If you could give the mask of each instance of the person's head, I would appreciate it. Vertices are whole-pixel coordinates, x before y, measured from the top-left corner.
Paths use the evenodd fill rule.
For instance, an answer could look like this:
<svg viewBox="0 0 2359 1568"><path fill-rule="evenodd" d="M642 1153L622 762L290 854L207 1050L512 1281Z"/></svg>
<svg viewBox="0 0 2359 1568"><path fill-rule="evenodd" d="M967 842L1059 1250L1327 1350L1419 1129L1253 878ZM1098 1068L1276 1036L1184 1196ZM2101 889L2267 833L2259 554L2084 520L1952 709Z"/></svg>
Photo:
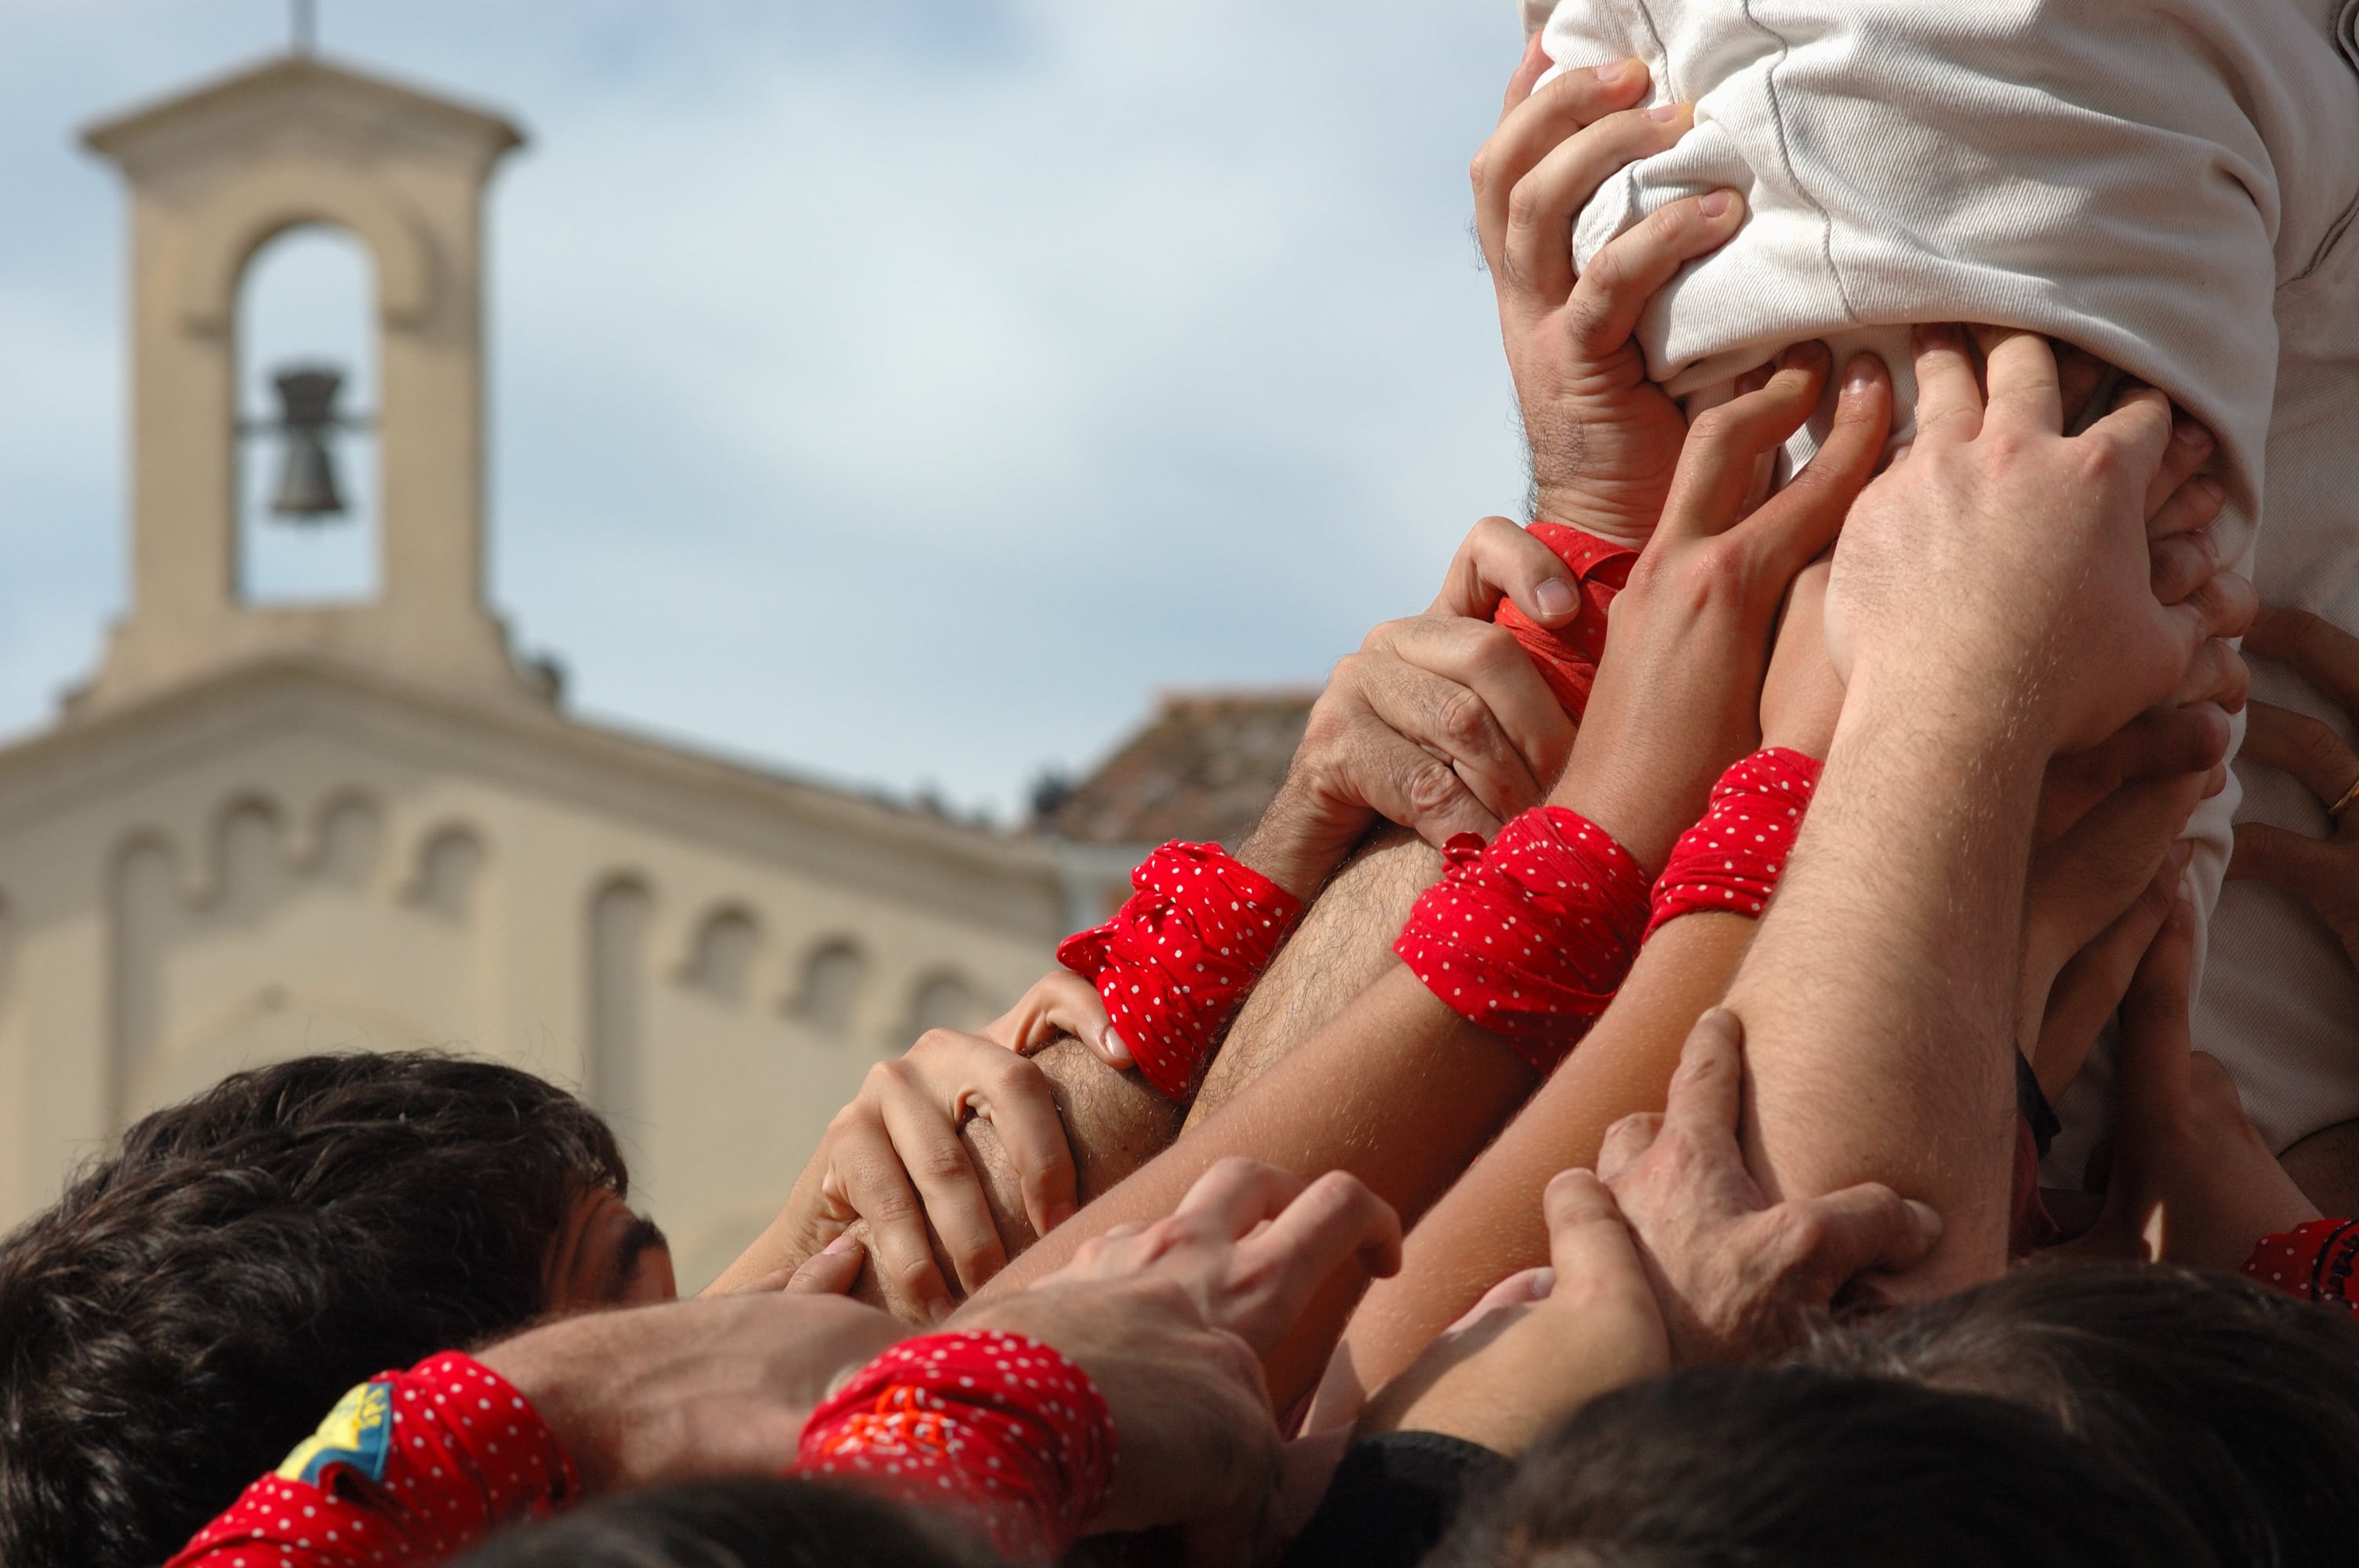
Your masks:
<svg viewBox="0 0 2359 1568"><path fill-rule="evenodd" d="M550 1520L506 1530L453 1564L453 1568L988 1568L1001 1562L979 1539L946 1520L844 1487L781 1477L743 1476L684 1484L618 1496Z"/></svg>
<svg viewBox="0 0 2359 1568"><path fill-rule="evenodd" d="M440 1349L472 1346L556 1312L670 1294L670 1265L660 1236L624 1206L628 1174L610 1130L576 1098L524 1071L491 1062L418 1053L313 1056L234 1076L202 1095L134 1124L115 1152L80 1173L55 1206L0 1241L0 1560L14 1568L148 1563L166 1556L311 1432L348 1387Z"/></svg>
<svg viewBox="0 0 2359 1568"><path fill-rule="evenodd" d="M1805 1354L1814 1365L1848 1373L1889 1376L2007 1400L2034 1409L2149 1477L2180 1506L2224 1562L2296 1563L2332 1556L2359 1531L2359 1332L2345 1314L2233 1276L2141 1263L2032 1266L1951 1298L1925 1303L1827 1337Z"/></svg>
<svg viewBox="0 0 2359 1568"><path fill-rule="evenodd" d="M1799 1366L1691 1369L1630 1386L1593 1401L1526 1453L1502 1487L1471 1506L1431 1562L1453 1568L1877 1568L1901 1562L1925 1568L2203 1568L2215 1559L2169 1501L2136 1475L2032 1412L2007 1401L1885 1379L1840 1377Z"/></svg>

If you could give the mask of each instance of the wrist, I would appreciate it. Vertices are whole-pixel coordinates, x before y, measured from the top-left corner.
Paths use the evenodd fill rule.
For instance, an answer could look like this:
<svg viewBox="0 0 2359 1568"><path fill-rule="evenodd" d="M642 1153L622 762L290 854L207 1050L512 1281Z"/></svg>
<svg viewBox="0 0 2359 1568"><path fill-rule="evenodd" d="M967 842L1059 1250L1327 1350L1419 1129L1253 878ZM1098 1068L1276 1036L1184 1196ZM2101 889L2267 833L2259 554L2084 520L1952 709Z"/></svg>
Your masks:
<svg viewBox="0 0 2359 1568"><path fill-rule="evenodd" d="M1317 787L1292 771L1235 852L1236 860L1306 903L1312 900L1334 871L1375 820L1375 813L1367 807L1341 807L1328 800Z"/></svg>

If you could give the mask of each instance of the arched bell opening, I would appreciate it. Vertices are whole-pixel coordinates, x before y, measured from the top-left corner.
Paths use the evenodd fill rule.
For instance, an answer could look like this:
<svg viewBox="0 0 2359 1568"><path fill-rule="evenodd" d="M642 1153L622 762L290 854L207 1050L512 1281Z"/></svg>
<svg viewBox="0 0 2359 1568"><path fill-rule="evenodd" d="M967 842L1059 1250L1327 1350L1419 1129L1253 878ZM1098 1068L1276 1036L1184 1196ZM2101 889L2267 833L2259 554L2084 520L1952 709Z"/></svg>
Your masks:
<svg viewBox="0 0 2359 1568"><path fill-rule="evenodd" d="M373 600L382 593L378 441L373 416L380 405L375 281L367 247L349 230L312 222L284 229L255 249L241 277L236 312L237 481L236 585L240 600L256 605L338 603Z"/></svg>

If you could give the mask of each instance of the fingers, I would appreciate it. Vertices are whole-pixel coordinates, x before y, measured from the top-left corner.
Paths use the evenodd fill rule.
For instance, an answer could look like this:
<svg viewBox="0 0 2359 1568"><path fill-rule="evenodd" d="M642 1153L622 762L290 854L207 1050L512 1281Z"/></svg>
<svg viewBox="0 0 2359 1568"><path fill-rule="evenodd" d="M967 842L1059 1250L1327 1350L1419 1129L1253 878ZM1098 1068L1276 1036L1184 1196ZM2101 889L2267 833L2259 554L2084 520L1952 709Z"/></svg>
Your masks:
<svg viewBox="0 0 2359 1568"><path fill-rule="evenodd" d="M2059 380L2066 430L2074 430L2081 427L2093 403L2114 372L2104 361L2071 344L2058 345Z"/></svg>
<svg viewBox="0 0 2359 1568"><path fill-rule="evenodd" d="M1545 49L1543 33L1537 30L1528 38L1526 48L1506 89L1501 110L1502 117L1529 96L1539 78L1545 74L1552 63Z"/></svg>
<svg viewBox="0 0 2359 1568"><path fill-rule="evenodd" d="M992 1124L1008 1158L1015 1165L1027 1217L1037 1235L1045 1235L1077 1211L1077 1173L1069 1139L1047 1075L1029 1060L1019 1057L970 1064L975 1078L962 1098Z"/></svg>
<svg viewBox="0 0 2359 1568"><path fill-rule="evenodd" d="M1772 580L1789 580L1833 542L1852 504L1873 476L1890 427L1891 388L1888 370L1875 354L1859 354L1847 363L1831 428L1820 449L1784 489L1741 525L1748 537L1759 536L1767 551L1762 569Z"/></svg>
<svg viewBox="0 0 2359 1568"><path fill-rule="evenodd" d="M1984 329L1978 333L1984 346L1987 391L1984 421L2058 435L2063 428L2062 401L2057 360L2046 339L2038 333Z"/></svg>
<svg viewBox="0 0 2359 1568"><path fill-rule="evenodd" d="M2139 478L2141 490L2153 484L2169 446L2174 416L2168 397L2153 387L2135 384L2125 386L2113 410L2091 427L2082 439L2093 439L2112 449L2124 472Z"/></svg>
<svg viewBox="0 0 2359 1568"><path fill-rule="evenodd" d="M1942 1232L1942 1221L1930 1206L1904 1198L1882 1183L1866 1183L1819 1197L1789 1204L1772 1213L1768 1222L1779 1226L1786 1254L1806 1281L1808 1305L1822 1309L1853 1277L1869 1271L1901 1272L1917 1266L1931 1254Z"/></svg>
<svg viewBox="0 0 2359 1568"><path fill-rule="evenodd" d="M1522 527L1505 517L1488 516L1479 520L1459 548L1428 615L1489 621L1503 595L1535 623L1558 629L1575 621L1582 601L1570 571L1551 549Z"/></svg>
<svg viewBox="0 0 2359 1568"><path fill-rule="evenodd" d="M1779 448L1806 421L1817 405L1832 359L1824 344L1810 342L1790 346L1778 356L1774 372L1763 386L1700 414L1689 428L1658 536L1703 536L1723 533L1738 521L1742 504L1752 488L1759 460Z"/></svg>
<svg viewBox="0 0 2359 1568"><path fill-rule="evenodd" d="M2183 411L2173 416L2170 437L2160 466L2147 490L2146 511L2149 521L2149 537L2158 537L2172 530L2162 525L2163 515L2172 500L2191 486L2207 489L2216 497L2223 492L2216 479L2195 480L2198 469L2211 457L2216 444L2209 429ZM2219 503L2213 502L2214 515Z"/></svg>
<svg viewBox="0 0 2359 1568"><path fill-rule="evenodd" d="M1742 1097L1742 1021L1726 1007L1709 1008L1690 1029L1668 1091L1662 1122L1666 1129L1678 1128L1701 1147L1734 1146Z"/></svg>
<svg viewBox="0 0 2359 1568"><path fill-rule="evenodd" d="M1372 1277L1384 1278L1398 1273L1403 1229L1397 1211L1355 1177L1343 1171L1329 1171L1284 1207L1265 1230L1240 1242L1239 1255L1247 1264L1269 1267L1286 1281L1277 1296L1274 1316L1289 1327L1313 1292L1347 1260L1356 1256Z"/></svg>
<svg viewBox="0 0 2359 1568"><path fill-rule="evenodd" d="M2266 703L2255 702L2248 707L2248 726L2242 755L2248 760L2288 772L2324 806L2342 800L2359 780L2359 758L2324 721Z"/></svg>
<svg viewBox="0 0 2359 1568"><path fill-rule="evenodd" d="M2043 847L2057 839L2103 800L2131 781L2208 771L2225 758L2233 730L2224 709L2206 700L2184 706L2165 706L2147 710L2096 747L2058 757L2051 762L2043 784L2035 842Z"/></svg>
<svg viewBox="0 0 2359 1568"><path fill-rule="evenodd" d="M1420 617L1390 623L1370 637L1371 656L1354 670L1368 709L1386 728L1427 756L1440 759L1485 811L1503 822L1539 801L1562 770L1576 730L1513 635L1500 628L1470 619ZM1413 816L1391 819L1419 827Z"/></svg>
<svg viewBox="0 0 2359 1568"><path fill-rule="evenodd" d="M1723 189L1669 203L1600 249L1582 274L1570 297L1569 340L1577 357L1593 362L1621 349L1630 337L1647 303L1687 261L1718 247L1735 232L1745 214L1745 202L1735 191Z"/></svg>
<svg viewBox="0 0 2359 1568"><path fill-rule="evenodd" d="M2266 824L2249 821L2236 826L2228 878L2255 881L2276 886L2304 902L2332 924L2332 912L2349 896L2346 890L2352 874L2337 847Z"/></svg>
<svg viewBox="0 0 2359 1568"><path fill-rule="evenodd" d="M1692 109L1686 104L1669 104L1609 115L1555 146L1516 186L1509 197L1503 242L1503 277L1534 310L1546 310L1567 299L1575 281L1571 247L1571 224L1578 211L1617 168L1672 147L1692 124Z"/></svg>
<svg viewBox="0 0 2359 1568"><path fill-rule="evenodd" d="M895 1301L937 1323L947 1317L956 1305L929 1242L924 1207L879 1120L874 1139L843 1140L833 1158L835 1182L842 1190L844 1202L869 1223L868 1249L880 1281ZM856 1103L853 1108L875 1119L876 1107Z"/></svg>
<svg viewBox="0 0 2359 1568"><path fill-rule="evenodd" d="M1972 440L1982 428L1984 404L1968 340L1962 329L1947 324L1920 324L1912 332L1912 355L1919 391L1916 442Z"/></svg>
<svg viewBox="0 0 2359 1568"><path fill-rule="evenodd" d="M1549 1228L1552 1279L1592 1284L1619 1279L1652 1294L1644 1266L1628 1225L1612 1192L1593 1171L1575 1168L1557 1173L1544 1190L1544 1212Z"/></svg>
<svg viewBox="0 0 2359 1568"><path fill-rule="evenodd" d="M796 1269L781 1288L787 1292L843 1295L850 1292L866 1260L866 1254L855 1238L848 1233L839 1237ZM757 1281L756 1289L766 1281Z"/></svg>
<svg viewBox="0 0 2359 1568"><path fill-rule="evenodd" d="M1596 1168L1599 1177L1609 1184L1616 1182L1648 1152L1660 1133L1665 1119L1660 1112L1640 1112L1623 1117L1611 1125L1601 1142Z"/></svg>
<svg viewBox="0 0 2359 1568"><path fill-rule="evenodd" d="M2158 602L2176 605L2216 573L2220 565L2220 545L2208 525L2217 517L2224 500L2224 491L2216 480L2200 475L2175 490L2150 520L2148 526L2151 588Z"/></svg>
<svg viewBox="0 0 2359 1568"><path fill-rule="evenodd" d="M2256 611L2247 636L2245 650L2281 661L2345 711L2359 717L2359 639L2316 615L2296 608L2272 607Z"/></svg>
<svg viewBox="0 0 2359 1568"><path fill-rule="evenodd" d="M2226 713L2244 710L2249 695L2249 670L2236 646L2223 638L2209 638L2196 650L2178 686L2165 701L2171 704L2211 703Z"/></svg>
<svg viewBox="0 0 2359 1568"><path fill-rule="evenodd" d="M1605 114L1629 107L1645 94L1648 79L1644 63L1633 59L1565 72L1507 107L1493 135L1478 151L1469 170L1475 200L1476 226L1485 260L1496 277L1501 276L1508 203L1514 189L1548 152L1578 130ZM1528 50L1518 76L1532 63Z"/></svg>
<svg viewBox="0 0 2359 1568"><path fill-rule="evenodd" d="M1093 983L1073 972L1059 967L1036 982L1008 1012L984 1028L982 1033L1001 1046L1027 1055L1062 1034L1080 1039L1106 1064L1121 1070L1133 1065L1128 1045L1111 1026L1103 1000Z"/></svg>
<svg viewBox="0 0 2359 1568"><path fill-rule="evenodd" d="M1193 1217L1210 1225L1218 1233L1232 1238L1242 1237L1262 1221L1274 1218L1306 1190L1301 1178L1277 1166L1240 1156L1227 1156L1216 1162L1193 1184L1173 1212L1173 1217Z"/></svg>
<svg viewBox="0 0 2359 1568"><path fill-rule="evenodd" d="M887 1062L878 1071L886 1073L875 1099L896 1155L923 1201L925 1221L930 1223L963 1292L972 1293L1006 1264L1006 1255L978 1176L958 1136L955 1123L912 1073L890 1073L903 1064ZM1005 1061L1021 1061L1001 1053Z"/></svg>

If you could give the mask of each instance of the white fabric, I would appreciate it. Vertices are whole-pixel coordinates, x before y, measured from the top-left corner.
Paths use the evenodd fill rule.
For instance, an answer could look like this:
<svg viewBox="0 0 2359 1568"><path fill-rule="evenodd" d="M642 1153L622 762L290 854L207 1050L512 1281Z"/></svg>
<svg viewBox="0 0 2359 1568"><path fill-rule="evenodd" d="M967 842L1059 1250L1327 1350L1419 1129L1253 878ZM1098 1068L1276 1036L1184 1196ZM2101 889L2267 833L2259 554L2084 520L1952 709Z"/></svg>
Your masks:
<svg viewBox="0 0 2359 1568"><path fill-rule="evenodd" d="M2034 329L2072 342L2161 387L2218 435L2229 504L2221 526L2268 602L2299 605L2359 631L2359 0L1521 0L1558 70L1636 55L1653 71L1657 102L1694 101L1697 128L1677 147L1613 176L1575 223L1576 262L1666 202L1724 185L1745 192L1750 217L1729 245L1690 265L1653 304L1639 330L1652 373L1676 393L1710 402L1737 375L1799 339L1882 352L1909 410L1906 323L1958 319ZM2190 883L2211 930L2197 1037L2234 1072L2255 1120L2277 1146L2359 1113L2359 980L2321 924L2274 890L2222 885L2238 788L2199 812ZM2239 764L2245 816L2322 835L2323 808L2281 774ZM2351 725L2277 670L2256 664L2256 696ZM1822 424L1789 444L1789 461L1806 460ZM2077 1102L2103 1105L2101 1076L2067 1100Z"/></svg>

